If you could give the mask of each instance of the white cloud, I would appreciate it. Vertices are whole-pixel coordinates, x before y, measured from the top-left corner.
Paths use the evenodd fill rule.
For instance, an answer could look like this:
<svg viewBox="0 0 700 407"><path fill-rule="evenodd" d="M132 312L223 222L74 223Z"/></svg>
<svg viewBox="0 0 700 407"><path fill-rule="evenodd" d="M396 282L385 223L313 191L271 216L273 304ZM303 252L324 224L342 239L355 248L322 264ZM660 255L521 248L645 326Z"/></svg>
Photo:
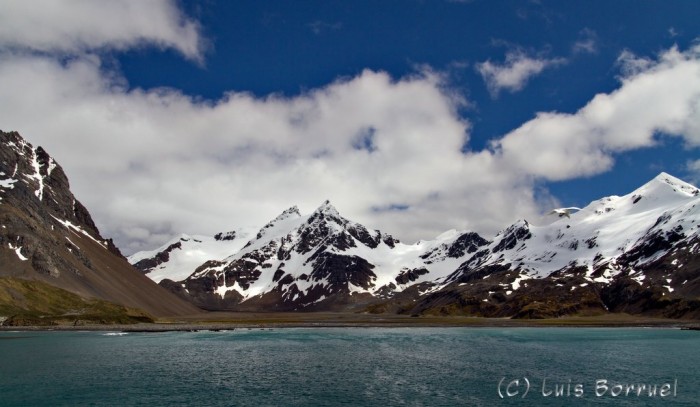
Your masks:
<svg viewBox="0 0 700 407"><path fill-rule="evenodd" d="M162 0L133 1L127 0L4 0L0 9L0 47L13 49L27 49L40 52L73 54L104 48L123 50L147 43L164 48L174 48L190 59L201 60L202 44L197 23L185 17L179 10L173 0Z"/></svg>
<svg viewBox="0 0 700 407"><path fill-rule="evenodd" d="M615 153L651 146L656 143L655 137L660 133L682 137L689 146L700 146L700 46L682 53L675 46L661 54L657 60L632 58L623 53L621 59L632 62L633 69L623 66L622 87L609 94L598 94L585 106L574 114L550 113L541 113L535 118L493 143L496 152L503 162L515 171L548 180L561 180L602 173L612 167Z"/></svg>
<svg viewBox="0 0 700 407"><path fill-rule="evenodd" d="M654 60L648 57L639 57L629 50L623 50L618 57L616 61L622 73L623 77L629 77L645 71L655 64Z"/></svg>
<svg viewBox="0 0 700 407"><path fill-rule="evenodd" d="M531 78L541 73L544 69L563 64L567 60L560 58L549 59L543 58L531 57L519 50L507 52L505 62L501 64L494 63L489 60L476 64L476 69L481 75L493 97L497 97L501 90L507 90L513 93L522 90Z"/></svg>

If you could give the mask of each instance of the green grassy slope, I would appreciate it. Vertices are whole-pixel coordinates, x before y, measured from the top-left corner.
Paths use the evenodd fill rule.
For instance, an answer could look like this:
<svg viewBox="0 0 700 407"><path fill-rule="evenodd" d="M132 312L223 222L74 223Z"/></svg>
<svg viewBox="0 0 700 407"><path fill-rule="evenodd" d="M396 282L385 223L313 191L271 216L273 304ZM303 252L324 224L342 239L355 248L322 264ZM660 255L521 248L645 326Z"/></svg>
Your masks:
<svg viewBox="0 0 700 407"><path fill-rule="evenodd" d="M143 311L92 298L87 299L65 290L50 285L40 281L19 279L6 277L0 279L0 325L40 325L73 324L77 325L92 324L125 324L141 322L153 322L153 318Z"/></svg>

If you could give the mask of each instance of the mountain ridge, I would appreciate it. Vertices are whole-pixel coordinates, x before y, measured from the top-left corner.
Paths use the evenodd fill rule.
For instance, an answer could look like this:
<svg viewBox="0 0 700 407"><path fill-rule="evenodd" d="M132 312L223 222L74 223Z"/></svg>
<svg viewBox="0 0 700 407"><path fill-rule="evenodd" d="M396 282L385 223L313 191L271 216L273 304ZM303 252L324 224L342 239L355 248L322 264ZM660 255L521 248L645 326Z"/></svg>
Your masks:
<svg viewBox="0 0 700 407"><path fill-rule="evenodd" d="M691 283L672 280L672 270L658 274L657 266L666 258L682 252L692 258L683 264L695 264L698 251L691 243L698 239L700 220L698 188L664 172L629 194L596 200L580 210L539 226L520 220L505 228L490 240L470 231L447 231L433 240L407 245L380 231L374 231L342 217L329 201L324 201L312 214L302 216L297 207L288 209L266 225L240 249L225 257L210 260L179 281L166 280L165 286L198 305L209 309L332 310L388 310L411 313L461 313L488 316L514 316L529 317L552 316L581 312L593 313L626 310L638 313L656 312L638 304L624 304L611 293L616 289L647 298L647 305L669 310L696 300L699 293L696 266L689 270ZM568 289L566 305L558 306L543 293L551 286ZM548 305L537 307L528 299L534 295ZM693 311L668 311L675 314L697 313ZM679 260L669 266L682 265Z"/></svg>

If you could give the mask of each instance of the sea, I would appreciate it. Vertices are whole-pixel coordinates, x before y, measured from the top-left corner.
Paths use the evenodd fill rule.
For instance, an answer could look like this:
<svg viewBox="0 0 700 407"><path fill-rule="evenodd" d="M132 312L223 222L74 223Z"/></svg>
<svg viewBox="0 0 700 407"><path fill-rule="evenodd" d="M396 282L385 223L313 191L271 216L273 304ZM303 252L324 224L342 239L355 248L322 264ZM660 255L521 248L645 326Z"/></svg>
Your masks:
<svg viewBox="0 0 700 407"><path fill-rule="evenodd" d="M700 331L648 328L411 328L241 328L229 331L170 332L158 333L85 332L0 332L0 406L495 406L506 405L529 406L599 405L624 406L669 405L700 406Z"/></svg>

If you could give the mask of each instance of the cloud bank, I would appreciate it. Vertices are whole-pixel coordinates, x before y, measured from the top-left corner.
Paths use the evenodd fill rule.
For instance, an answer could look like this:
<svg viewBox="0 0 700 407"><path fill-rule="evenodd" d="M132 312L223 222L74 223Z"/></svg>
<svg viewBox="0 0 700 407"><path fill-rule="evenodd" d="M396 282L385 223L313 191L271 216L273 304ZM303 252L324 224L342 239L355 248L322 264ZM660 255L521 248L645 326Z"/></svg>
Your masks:
<svg viewBox="0 0 700 407"><path fill-rule="evenodd" d="M463 97L448 88L441 74L426 70L398 79L383 72L369 70L293 97L276 96L260 97L233 91L216 101L201 101L173 89L133 89L119 73L107 70L93 50L102 47L171 47L189 56L198 56L199 35L183 28L167 35L142 33L140 39L122 43L114 33L90 45L42 45L28 33L0 34L5 51L0 53L0 129L20 131L31 143L43 146L64 166L77 196L88 206L105 236L113 236L126 253L156 246L179 232L213 234L241 226L260 226L294 203L307 213L329 198L343 215L410 241L434 236L449 228L471 229L488 235L519 218L535 219L557 201L536 188L542 180L562 180L602 173L612 166L617 153L653 145L660 133L683 138L690 145L700 145L700 46L684 51L672 47L655 58L639 58L630 53L620 60L621 78L619 90L597 95L576 113L544 112L479 151L463 150L469 143L470 123L457 113ZM168 2L159 3L164 26L182 28L187 20ZM57 58L47 51L66 52L73 51L71 58ZM85 28L78 25L65 38L74 38Z"/></svg>

